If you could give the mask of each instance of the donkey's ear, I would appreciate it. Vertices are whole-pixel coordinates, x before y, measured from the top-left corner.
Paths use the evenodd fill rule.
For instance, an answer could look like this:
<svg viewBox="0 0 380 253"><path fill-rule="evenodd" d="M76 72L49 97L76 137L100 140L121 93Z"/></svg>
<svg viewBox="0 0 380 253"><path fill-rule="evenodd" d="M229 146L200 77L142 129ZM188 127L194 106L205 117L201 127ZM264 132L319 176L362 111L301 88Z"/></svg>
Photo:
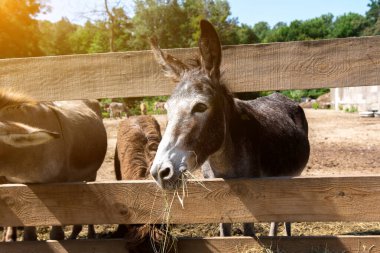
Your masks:
<svg viewBox="0 0 380 253"><path fill-rule="evenodd" d="M0 142L10 145L17 148L21 148L40 145L48 142L52 140L60 137L60 133L53 132L43 129L35 128L24 124L11 122L13 123L0 123Z"/></svg>
<svg viewBox="0 0 380 253"><path fill-rule="evenodd" d="M205 20L201 20L200 25L201 31L201 35L199 41L199 47L201 55L202 62L202 66L209 74L211 78L220 79L221 50L221 46L219 38L217 33L214 27L209 21Z"/></svg>
<svg viewBox="0 0 380 253"><path fill-rule="evenodd" d="M159 47L157 38L153 37L150 41L152 51L153 51L155 58L158 63L162 68L164 71L165 75L177 81L180 77L184 71L188 69L187 65L180 61L180 60L169 54L164 54Z"/></svg>

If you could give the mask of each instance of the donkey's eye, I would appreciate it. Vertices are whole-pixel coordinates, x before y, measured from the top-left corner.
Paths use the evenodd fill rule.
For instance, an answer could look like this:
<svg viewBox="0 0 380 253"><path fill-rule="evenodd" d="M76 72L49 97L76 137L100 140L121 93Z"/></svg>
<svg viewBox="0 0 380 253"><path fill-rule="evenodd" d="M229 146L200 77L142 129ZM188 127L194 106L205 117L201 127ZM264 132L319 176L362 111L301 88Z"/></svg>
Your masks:
<svg viewBox="0 0 380 253"><path fill-rule="evenodd" d="M192 113L201 113L207 110L208 108L206 104L202 103L197 103L194 107L193 106Z"/></svg>

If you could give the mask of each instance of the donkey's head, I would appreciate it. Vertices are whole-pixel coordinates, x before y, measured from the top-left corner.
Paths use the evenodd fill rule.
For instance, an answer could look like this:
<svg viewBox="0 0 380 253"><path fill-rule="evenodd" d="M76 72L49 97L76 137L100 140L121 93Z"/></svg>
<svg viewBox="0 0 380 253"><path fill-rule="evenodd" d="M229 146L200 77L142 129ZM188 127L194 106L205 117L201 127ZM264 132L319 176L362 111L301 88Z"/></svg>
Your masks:
<svg viewBox="0 0 380 253"><path fill-rule="evenodd" d="M166 55L160 50L156 41L152 41L152 48L156 59L163 69L166 75L172 78L178 82L176 87L166 105L168 116L168 124L164 135L159 147L151 169L151 174L160 186L165 189L171 189L177 187L179 184L181 176L185 171L194 169L202 165L207 159L212 154L219 150L223 143L226 125L224 112L226 89L219 83L220 75L221 53L221 45L217 34L214 28L208 21L202 20L200 24L201 28L201 36L199 41L200 57L200 63L196 66L191 66L184 63L170 55Z"/></svg>

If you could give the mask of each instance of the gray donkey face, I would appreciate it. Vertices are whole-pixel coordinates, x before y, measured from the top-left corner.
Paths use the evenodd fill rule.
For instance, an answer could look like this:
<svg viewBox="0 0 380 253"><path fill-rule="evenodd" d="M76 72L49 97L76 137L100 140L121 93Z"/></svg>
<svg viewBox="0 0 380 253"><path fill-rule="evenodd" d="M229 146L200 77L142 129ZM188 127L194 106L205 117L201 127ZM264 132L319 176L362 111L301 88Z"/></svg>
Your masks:
<svg viewBox="0 0 380 253"><path fill-rule="evenodd" d="M152 48L157 61L164 70L167 76L175 79L178 83L166 105L168 114L168 124L164 135L159 147L150 172L161 188L168 189L172 189L178 187L182 173L188 170L194 169L200 166L206 161L208 157L219 149L224 141L225 127L224 102L219 82L220 75L221 49L219 38L214 28L208 21L201 20L201 37L199 42L199 46L201 57L200 65L191 67L187 65L170 55L165 55L159 48L156 42L152 40Z"/></svg>

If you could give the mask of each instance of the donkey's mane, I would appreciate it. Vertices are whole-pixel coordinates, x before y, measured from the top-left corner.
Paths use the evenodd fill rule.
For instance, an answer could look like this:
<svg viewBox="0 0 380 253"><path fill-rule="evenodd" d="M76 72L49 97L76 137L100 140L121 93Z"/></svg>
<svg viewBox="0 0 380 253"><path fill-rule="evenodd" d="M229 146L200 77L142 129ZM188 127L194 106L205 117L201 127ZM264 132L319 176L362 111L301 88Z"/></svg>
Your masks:
<svg viewBox="0 0 380 253"><path fill-rule="evenodd" d="M11 106L15 106L20 105L26 103L35 103L36 101L29 97L25 95L9 90L4 89L0 89L0 109Z"/></svg>

